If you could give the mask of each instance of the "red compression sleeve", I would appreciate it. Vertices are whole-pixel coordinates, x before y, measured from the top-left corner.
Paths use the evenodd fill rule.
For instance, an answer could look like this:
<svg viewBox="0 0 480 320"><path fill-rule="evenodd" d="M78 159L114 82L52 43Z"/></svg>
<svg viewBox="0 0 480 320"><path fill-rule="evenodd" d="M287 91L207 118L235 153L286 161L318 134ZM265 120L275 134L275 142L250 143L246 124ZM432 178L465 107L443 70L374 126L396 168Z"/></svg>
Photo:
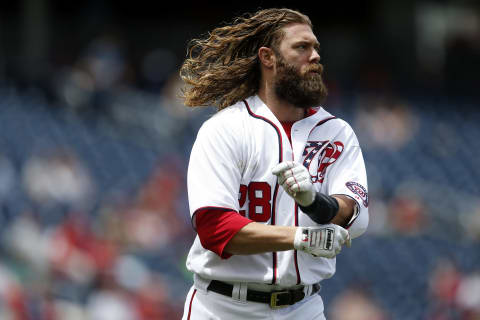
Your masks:
<svg viewBox="0 0 480 320"><path fill-rule="evenodd" d="M226 259L232 256L232 255L224 251L224 248L234 235L242 228L253 221L244 217L235 211L218 208L203 208L205 209L200 209L195 212L195 219L197 232L203 247L219 255L222 259Z"/></svg>

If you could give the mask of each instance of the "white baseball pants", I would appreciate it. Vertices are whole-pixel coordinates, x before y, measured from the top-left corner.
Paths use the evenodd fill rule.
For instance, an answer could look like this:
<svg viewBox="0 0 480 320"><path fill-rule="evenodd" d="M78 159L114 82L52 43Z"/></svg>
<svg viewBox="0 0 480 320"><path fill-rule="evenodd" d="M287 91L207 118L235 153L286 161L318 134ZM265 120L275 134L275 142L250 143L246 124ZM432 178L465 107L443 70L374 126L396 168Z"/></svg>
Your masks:
<svg viewBox="0 0 480 320"><path fill-rule="evenodd" d="M278 309L272 309L268 304L246 301L240 301L214 292L202 290L192 286L187 296L184 308L184 312L182 320L243 320L247 319L278 320L287 320L291 319L298 320L325 320L323 302L319 294L315 294L305 298L294 305Z"/></svg>

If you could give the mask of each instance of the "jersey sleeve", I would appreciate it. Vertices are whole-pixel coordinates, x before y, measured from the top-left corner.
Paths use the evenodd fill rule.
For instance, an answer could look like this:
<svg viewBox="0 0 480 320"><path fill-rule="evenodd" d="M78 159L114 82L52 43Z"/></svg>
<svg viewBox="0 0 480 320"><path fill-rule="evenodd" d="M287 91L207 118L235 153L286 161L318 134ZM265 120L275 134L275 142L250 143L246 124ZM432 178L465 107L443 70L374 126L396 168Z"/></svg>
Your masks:
<svg viewBox="0 0 480 320"><path fill-rule="evenodd" d="M368 225L369 220L368 205L368 191L366 171L362 152L356 136L351 128L347 126L344 133L345 148L340 156L329 172L327 172L327 180L328 182L327 191L329 195L346 195L356 201L357 207L347 227L352 238L356 238L364 233Z"/></svg>
<svg viewBox="0 0 480 320"><path fill-rule="evenodd" d="M214 117L209 119L200 129L192 149L188 168L187 179L188 195L190 212L192 219L198 210L208 208L230 210L238 212L239 208L238 196L241 178L241 169L243 150L242 134L238 128L238 123L236 126L231 124L225 123L224 119L219 119ZM195 227L194 218L192 221Z"/></svg>

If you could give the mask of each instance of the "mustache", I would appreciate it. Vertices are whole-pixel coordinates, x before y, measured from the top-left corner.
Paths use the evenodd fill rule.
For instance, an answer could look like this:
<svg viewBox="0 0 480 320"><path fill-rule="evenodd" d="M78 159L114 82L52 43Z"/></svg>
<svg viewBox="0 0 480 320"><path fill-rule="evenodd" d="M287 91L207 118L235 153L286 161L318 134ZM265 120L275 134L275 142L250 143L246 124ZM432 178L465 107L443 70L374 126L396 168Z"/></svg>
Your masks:
<svg viewBox="0 0 480 320"><path fill-rule="evenodd" d="M322 64L313 64L306 67L306 68L304 72L305 74L311 72L320 73L318 74L323 74L323 72L324 68Z"/></svg>

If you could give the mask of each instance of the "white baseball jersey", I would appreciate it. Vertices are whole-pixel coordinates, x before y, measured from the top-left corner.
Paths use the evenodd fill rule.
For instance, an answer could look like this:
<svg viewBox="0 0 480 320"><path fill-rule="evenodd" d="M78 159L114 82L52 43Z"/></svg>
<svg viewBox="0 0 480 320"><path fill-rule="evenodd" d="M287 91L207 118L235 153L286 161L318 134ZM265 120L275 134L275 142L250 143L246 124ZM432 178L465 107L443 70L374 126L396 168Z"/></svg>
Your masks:
<svg viewBox="0 0 480 320"><path fill-rule="evenodd" d="M291 130L291 144L280 122L258 96L253 96L220 111L202 125L192 150L188 170L188 191L190 211L192 217L197 210L210 207L236 211L250 219L260 223L285 226L312 226L317 225L298 206L293 199L278 185L276 176L271 173L273 167L283 161L292 160L302 163L308 168L317 191L330 195L339 194L347 195L357 201L359 210L352 221L349 230L352 238L362 235L368 224L368 200L366 172L361 150L352 128L344 121L333 116L320 107L315 114L294 123ZM304 252L293 250L250 255L236 255L224 260L213 252L203 248L197 235L187 258L187 268L203 278L227 281L254 282L287 286L299 284L310 285L334 275L336 260L313 256Z"/></svg>

